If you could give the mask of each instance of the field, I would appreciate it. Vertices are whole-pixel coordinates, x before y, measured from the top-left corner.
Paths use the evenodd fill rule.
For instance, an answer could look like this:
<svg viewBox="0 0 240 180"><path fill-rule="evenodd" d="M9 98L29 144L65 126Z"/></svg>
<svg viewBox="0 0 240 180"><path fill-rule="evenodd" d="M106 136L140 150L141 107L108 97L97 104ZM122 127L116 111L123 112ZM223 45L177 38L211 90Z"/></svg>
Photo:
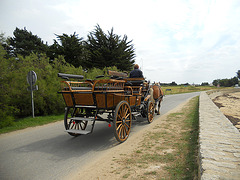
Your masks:
<svg viewBox="0 0 240 180"><path fill-rule="evenodd" d="M183 86L183 85L181 86L162 86L163 91L165 95L174 94L187 93L200 91L204 91L216 89L220 89L214 86L189 86L191 85L187 86Z"/></svg>

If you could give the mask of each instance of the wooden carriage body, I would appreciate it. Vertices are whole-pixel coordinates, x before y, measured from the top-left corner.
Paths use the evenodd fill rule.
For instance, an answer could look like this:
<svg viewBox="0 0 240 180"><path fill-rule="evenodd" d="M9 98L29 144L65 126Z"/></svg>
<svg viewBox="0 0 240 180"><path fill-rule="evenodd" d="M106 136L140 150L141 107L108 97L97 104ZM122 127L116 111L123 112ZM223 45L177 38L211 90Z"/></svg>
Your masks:
<svg viewBox="0 0 240 180"><path fill-rule="evenodd" d="M69 81L69 78L82 79L82 75L75 75L58 73L60 78L67 79L66 81L61 81L61 93L65 102L66 106L64 120L65 129L70 135L75 136L92 133L96 121L105 121L113 125L115 138L120 142L124 142L128 138L131 127L132 117L136 119L132 112L134 112L147 118L148 122L151 123L153 119L154 110L154 104L150 101L149 88L149 82L146 82L144 78L130 78L122 77L118 79L105 79ZM88 123L91 120L92 124L90 130ZM107 118L101 115L108 113Z"/></svg>
<svg viewBox="0 0 240 180"><path fill-rule="evenodd" d="M118 103L124 100L128 102L131 107L140 105L144 90L143 84L144 78L130 78L122 80L108 79L95 80L93 83L88 81L83 82L71 81L62 81L61 86L63 98L67 107L77 107L75 106L90 107L100 109L115 109ZM124 85L131 81L135 81L142 82L137 85Z"/></svg>

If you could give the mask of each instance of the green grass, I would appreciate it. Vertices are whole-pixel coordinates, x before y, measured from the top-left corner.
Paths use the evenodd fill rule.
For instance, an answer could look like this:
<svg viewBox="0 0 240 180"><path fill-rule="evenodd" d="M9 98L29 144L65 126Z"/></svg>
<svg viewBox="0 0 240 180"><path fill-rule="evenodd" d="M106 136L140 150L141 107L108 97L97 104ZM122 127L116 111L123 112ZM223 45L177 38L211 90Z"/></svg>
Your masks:
<svg viewBox="0 0 240 180"><path fill-rule="evenodd" d="M2 128L1 130L0 128L0 134L14 131L27 128L29 127L33 127L50 123L65 119L63 114L60 115L56 115L44 116L34 117L36 118L28 117L24 118L15 120L12 125L12 126Z"/></svg>
<svg viewBox="0 0 240 180"><path fill-rule="evenodd" d="M183 130L186 130L182 133L181 142L182 143L176 143L177 148L177 152L176 152L177 155L184 158L177 158L175 162L171 165L166 167L166 168L169 172L172 178L181 179L192 179L196 178L198 173L197 156L198 145L199 125L199 98L194 98L190 103L192 104L189 108L186 114L185 113L186 117L184 121L184 125Z"/></svg>
<svg viewBox="0 0 240 180"><path fill-rule="evenodd" d="M130 174L134 174L136 172L140 172L137 177L143 177L140 179L197 179L198 173L198 166L197 162L198 146L199 122L199 116L198 112L199 106L199 97L195 97L186 105L178 112L169 114L166 119L156 126L152 130L148 132L144 135L144 139L138 146L132 154L128 154L117 162L122 162L124 170L126 164L132 168ZM162 169L154 170L151 169L147 170L149 167L153 167L158 165ZM129 179L134 179L131 175L127 174Z"/></svg>
<svg viewBox="0 0 240 180"><path fill-rule="evenodd" d="M162 89L165 95L174 94L189 93L191 92L204 91L216 89L221 89L214 86L192 86L188 85L190 86L162 86ZM171 91L166 91L167 89L171 89Z"/></svg>

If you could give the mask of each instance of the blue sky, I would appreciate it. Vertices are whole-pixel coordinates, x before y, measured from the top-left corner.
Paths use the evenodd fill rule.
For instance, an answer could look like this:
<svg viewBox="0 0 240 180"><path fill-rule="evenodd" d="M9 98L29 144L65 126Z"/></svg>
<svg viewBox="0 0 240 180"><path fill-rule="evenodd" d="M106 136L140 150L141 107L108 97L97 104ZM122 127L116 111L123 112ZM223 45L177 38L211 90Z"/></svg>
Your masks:
<svg viewBox="0 0 240 180"><path fill-rule="evenodd" d="M60 34L64 33L71 34L75 32L81 37L85 39L88 33L94 29L98 23L105 32L113 27L115 33L122 36L126 34L129 40L132 40L136 51L136 61L140 66L146 78L152 81L184 83L198 83L207 82L211 83L214 79L233 78L240 67L240 0L170 0L172 1L161 0L88 0L0 0L0 32L4 32L6 36L11 36L16 27L21 28L25 27L34 34L38 35L45 42L51 45L56 34Z"/></svg>

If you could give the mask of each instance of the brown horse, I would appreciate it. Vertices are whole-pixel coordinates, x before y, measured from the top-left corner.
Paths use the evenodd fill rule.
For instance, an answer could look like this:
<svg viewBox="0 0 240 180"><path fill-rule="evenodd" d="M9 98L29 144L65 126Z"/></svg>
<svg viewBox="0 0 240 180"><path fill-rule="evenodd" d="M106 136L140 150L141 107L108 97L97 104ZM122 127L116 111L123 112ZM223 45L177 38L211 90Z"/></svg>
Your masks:
<svg viewBox="0 0 240 180"><path fill-rule="evenodd" d="M158 116L160 113L160 105L164 95L160 85L160 83L155 83L154 81L154 83L151 87L152 90L150 92L151 96L151 100L154 102L155 106L155 111L157 114Z"/></svg>

